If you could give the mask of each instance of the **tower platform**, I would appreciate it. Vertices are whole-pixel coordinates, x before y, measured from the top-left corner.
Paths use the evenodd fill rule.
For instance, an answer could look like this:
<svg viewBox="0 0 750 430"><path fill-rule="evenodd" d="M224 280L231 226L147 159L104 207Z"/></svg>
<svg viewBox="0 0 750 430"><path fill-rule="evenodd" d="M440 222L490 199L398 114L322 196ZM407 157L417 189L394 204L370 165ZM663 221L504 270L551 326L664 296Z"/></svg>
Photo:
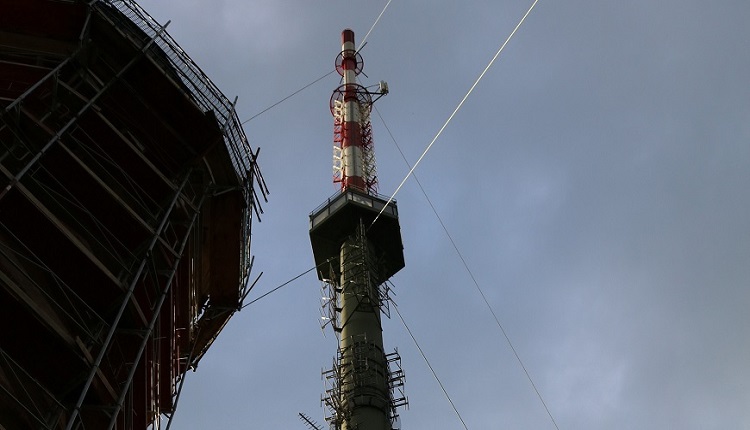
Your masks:
<svg viewBox="0 0 750 430"><path fill-rule="evenodd" d="M367 228L367 238L378 254L374 257L383 259L381 279L376 283L385 281L405 266L397 205L395 199L388 203L387 197L369 195L351 188L337 193L328 199L310 214L310 237L319 280L332 280L336 273L331 273L331 267L339 268L339 254L342 243L349 237L354 235L361 221ZM383 210L375 223L372 223L381 211Z"/></svg>

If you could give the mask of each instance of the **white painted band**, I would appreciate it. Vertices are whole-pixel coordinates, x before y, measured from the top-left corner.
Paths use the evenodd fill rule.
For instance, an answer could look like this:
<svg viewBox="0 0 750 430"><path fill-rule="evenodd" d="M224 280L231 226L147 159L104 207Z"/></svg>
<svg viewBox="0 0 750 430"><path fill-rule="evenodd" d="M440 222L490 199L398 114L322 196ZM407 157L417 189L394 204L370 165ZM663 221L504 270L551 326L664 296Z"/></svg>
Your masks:
<svg viewBox="0 0 750 430"><path fill-rule="evenodd" d="M361 116L360 115L360 110L359 103L354 101L349 101L344 104L343 115L343 122L353 122L360 123Z"/></svg>
<svg viewBox="0 0 750 430"><path fill-rule="evenodd" d="M351 146L343 148L344 174L348 177L357 177L364 178L363 157L362 148L357 146Z"/></svg>
<svg viewBox="0 0 750 430"><path fill-rule="evenodd" d="M347 84L352 84L356 83L356 75L354 71L352 70L345 70L344 73L344 83Z"/></svg>

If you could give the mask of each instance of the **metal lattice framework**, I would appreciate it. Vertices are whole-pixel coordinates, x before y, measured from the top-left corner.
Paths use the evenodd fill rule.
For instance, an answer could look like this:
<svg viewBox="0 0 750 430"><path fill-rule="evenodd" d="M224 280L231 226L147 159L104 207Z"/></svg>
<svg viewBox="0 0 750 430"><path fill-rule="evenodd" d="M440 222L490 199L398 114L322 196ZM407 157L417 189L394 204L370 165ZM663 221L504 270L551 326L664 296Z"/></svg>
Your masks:
<svg viewBox="0 0 750 430"><path fill-rule="evenodd" d="M245 183L242 188L247 191L244 201L248 209L243 224L246 228L243 237L250 238L249 228L254 210L258 217L262 211L257 204L258 198L257 191L251 182L257 182L258 188L265 194L266 187L256 161L257 154L253 154L246 135L235 110L236 101L230 101L177 43L150 15L133 0L100 0L95 5L101 8L116 8L121 14L109 14L112 18L112 24L119 29L134 24L147 36L153 38L154 42L164 55L155 55L148 58L162 69L164 76L171 78L176 74L179 79L178 85L184 85L187 93L203 112L211 112L221 126L224 144L228 150L236 173ZM246 283L250 267L249 243L243 246L242 261L242 284Z"/></svg>
<svg viewBox="0 0 750 430"><path fill-rule="evenodd" d="M233 105L157 22L133 1L0 0L2 44L0 55L0 178L5 178L0 191L0 324L13 329L0 331L0 428L81 429L143 429L173 415L186 371L195 367L246 296L251 265L250 238L252 219L263 212L258 204L268 192Z"/></svg>
<svg viewBox="0 0 750 430"><path fill-rule="evenodd" d="M386 410L391 423L391 427L395 429L399 418L398 408L408 406L408 400L404 393L405 374L401 366L401 358L397 350L385 355L385 366L370 358L373 354L380 354L384 352L378 349L364 337L353 340L353 346L339 350L330 369L323 372L322 376L325 383L325 393L321 400L326 407L328 412L325 418L332 430L337 430L342 428L345 422L351 419L351 407L348 403L356 390L369 385L386 374L388 390L385 396L376 397L375 405ZM343 382L351 379L349 383Z"/></svg>

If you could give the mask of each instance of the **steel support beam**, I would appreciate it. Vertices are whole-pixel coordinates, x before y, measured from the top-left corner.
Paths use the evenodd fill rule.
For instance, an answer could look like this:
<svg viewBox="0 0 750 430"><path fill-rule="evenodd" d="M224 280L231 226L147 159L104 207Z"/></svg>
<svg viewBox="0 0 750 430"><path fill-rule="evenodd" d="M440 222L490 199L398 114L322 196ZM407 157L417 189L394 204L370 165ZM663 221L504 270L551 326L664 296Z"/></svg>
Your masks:
<svg viewBox="0 0 750 430"><path fill-rule="evenodd" d="M1 116L7 113L17 105L19 105L27 96L33 92L40 86L49 79L58 74L62 69L67 64L80 53L80 48L79 48L41 79L34 84L11 103L7 106L5 108L0 116Z"/></svg>

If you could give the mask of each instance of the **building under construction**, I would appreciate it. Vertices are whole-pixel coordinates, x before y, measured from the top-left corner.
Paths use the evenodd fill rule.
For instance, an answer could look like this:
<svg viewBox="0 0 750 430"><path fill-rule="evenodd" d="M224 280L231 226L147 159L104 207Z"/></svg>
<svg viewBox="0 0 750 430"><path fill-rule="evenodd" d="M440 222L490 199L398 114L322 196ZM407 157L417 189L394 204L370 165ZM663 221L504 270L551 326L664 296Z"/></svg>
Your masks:
<svg viewBox="0 0 750 430"><path fill-rule="evenodd" d="M171 418L185 373L195 366L245 297L251 268L250 229L266 191L252 152L231 103L161 27L132 0L0 0L0 331L0 429L156 429L164 417Z"/></svg>

